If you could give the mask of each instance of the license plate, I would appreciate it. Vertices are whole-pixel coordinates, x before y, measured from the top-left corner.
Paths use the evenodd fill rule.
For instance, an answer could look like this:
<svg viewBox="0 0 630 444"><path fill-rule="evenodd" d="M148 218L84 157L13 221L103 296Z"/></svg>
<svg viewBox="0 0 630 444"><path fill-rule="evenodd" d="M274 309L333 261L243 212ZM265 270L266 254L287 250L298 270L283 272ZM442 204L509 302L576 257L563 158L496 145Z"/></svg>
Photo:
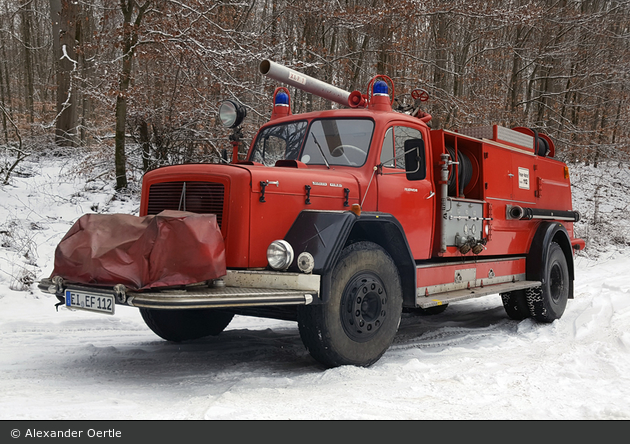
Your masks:
<svg viewBox="0 0 630 444"><path fill-rule="evenodd" d="M92 294L80 291L70 290L66 290L65 294L66 306L68 307L109 314L114 314L115 309L114 296L96 294Z"/></svg>

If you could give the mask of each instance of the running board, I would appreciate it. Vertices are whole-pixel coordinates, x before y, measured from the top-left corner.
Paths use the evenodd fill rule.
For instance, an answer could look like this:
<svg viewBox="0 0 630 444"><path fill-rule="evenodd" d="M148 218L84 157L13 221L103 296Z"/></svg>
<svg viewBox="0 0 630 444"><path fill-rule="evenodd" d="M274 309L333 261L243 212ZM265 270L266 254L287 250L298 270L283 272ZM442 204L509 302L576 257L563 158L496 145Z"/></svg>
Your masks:
<svg viewBox="0 0 630 444"><path fill-rule="evenodd" d="M469 289L455 290L436 294L432 294L425 297L417 298L417 303L420 308L428 308L432 307L493 294L505 293L540 286L541 281L525 281L519 281L499 284L495 284L482 287L478 287Z"/></svg>

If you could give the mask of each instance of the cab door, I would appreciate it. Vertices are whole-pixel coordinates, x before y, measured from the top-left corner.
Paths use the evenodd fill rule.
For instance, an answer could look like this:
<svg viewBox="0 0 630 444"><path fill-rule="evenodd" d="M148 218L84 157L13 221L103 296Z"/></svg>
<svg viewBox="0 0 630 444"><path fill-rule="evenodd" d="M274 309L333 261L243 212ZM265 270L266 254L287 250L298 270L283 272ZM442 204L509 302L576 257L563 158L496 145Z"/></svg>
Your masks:
<svg viewBox="0 0 630 444"><path fill-rule="evenodd" d="M382 172L377 176L378 190L378 211L392 214L401 224L404 229L407 240L415 259L422 259L429 258L431 254L433 225L435 206L435 191L431 182L427 156L428 143L420 130L407 126L394 124L386 131L382 145L381 158ZM410 152L410 146L418 145L419 139L425 141L421 150L418 166L420 174L408 174L419 178L412 180L408 179L405 162L405 141Z"/></svg>

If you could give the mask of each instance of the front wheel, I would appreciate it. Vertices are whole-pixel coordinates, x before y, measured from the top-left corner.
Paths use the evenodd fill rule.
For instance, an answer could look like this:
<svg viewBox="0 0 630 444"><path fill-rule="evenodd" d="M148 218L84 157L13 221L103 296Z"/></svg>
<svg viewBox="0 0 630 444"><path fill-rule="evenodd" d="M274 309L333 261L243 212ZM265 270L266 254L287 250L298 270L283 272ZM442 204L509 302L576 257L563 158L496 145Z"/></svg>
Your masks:
<svg viewBox="0 0 630 444"><path fill-rule="evenodd" d="M398 329L402 311L402 292L398 270L388 253L381 247L371 242L364 241L352 244L344 249L337 264L332 272L331 289L328 301L322 305L303 306L298 309L298 324L301 338L306 347L314 358L327 367L346 365L368 366L378 361L389 347Z"/></svg>
<svg viewBox="0 0 630 444"><path fill-rule="evenodd" d="M165 310L140 308L141 315L147 326L156 334L167 341L178 342L196 339L212 335L216 336L224 330L232 320L234 314L232 313L214 309L195 309Z"/></svg>

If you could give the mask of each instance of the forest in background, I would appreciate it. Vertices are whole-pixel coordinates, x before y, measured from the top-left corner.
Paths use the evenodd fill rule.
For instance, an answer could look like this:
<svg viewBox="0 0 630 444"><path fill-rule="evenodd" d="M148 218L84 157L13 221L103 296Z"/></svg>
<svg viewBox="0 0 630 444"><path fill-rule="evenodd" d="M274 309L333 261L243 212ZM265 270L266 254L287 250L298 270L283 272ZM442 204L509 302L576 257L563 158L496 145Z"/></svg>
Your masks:
<svg viewBox="0 0 630 444"><path fill-rule="evenodd" d="M339 0L320 2L309 0L0 0L0 182L7 182L21 160L31 155L84 153L86 173L111 176L119 190L128 188L127 177L166 164L220 161L221 149L229 148L228 131L217 120L218 104L225 99L237 99L247 108L248 116L243 126L245 150L258 126L269 119L275 82L263 77L258 70L261 60L269 59L349 91L363 91L374 74L385 74L393 79L397 98L423 87L432 95L425 109L433 115L432 127L450 129L493 124L530 127L552 136L561 159L596 166L603 162L627 163L630 149L630 1L572 0ZM332 103L290 87L293 113L331 107Z"/></svg>

